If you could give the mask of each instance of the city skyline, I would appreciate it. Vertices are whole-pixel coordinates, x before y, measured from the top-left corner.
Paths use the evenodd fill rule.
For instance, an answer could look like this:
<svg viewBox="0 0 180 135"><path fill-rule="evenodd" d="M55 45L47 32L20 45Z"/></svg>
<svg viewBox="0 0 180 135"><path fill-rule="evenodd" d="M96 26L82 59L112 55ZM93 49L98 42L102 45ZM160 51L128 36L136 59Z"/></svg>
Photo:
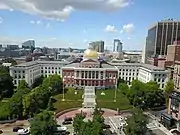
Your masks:
<svg viewBox="0 0 180 135"><path fill-rule="evenodd" d="M127 50L139 49L143 49L144 46L148 28L154 23L163 19L174 18L177 20L180 20L180 16L177 11L180 1L174 0L173 3L169 0L154 0L150 1L128 0L106 0L102 1L96 0L87 1L81 0L61 0L63 1L54 0L50 2L47 0L40 1L28 0L20 1L22 0L0 0L0 26L1 30L0 39L0 43L21 43L29 39L35 39L37 44L36 45L41 47L45 46L50 47L57 47L59 48L64 47L83 48L87 48L87 44L92 41L101 40L105 40L105 46L109 45L113 46L113 40L116 38L120 39L123 43L123 48Z"/></svg>

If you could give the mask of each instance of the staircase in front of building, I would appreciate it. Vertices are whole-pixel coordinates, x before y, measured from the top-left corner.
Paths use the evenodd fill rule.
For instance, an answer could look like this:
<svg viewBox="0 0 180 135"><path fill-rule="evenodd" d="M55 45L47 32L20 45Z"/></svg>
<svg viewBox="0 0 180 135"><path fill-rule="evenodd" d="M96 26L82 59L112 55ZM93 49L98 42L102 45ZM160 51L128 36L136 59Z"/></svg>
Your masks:
<svg viewBox="0 0 180 135"><path fill-rule="evenodd" d="M96 105L96 101L95 88L94 86L85 86L84 91L84 95L83 96L84 100L82 104L82 107L85 108L90 108L94 109Z"/></svg>

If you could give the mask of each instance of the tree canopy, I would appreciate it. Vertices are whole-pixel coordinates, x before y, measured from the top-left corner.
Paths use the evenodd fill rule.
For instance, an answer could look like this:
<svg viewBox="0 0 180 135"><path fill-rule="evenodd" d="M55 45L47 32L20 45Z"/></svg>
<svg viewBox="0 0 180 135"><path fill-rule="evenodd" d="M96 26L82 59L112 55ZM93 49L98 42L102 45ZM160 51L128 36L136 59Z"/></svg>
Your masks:
<svg viewBox="0 0 180 135"><path fill-rule="evenodd" d="M87 122L84 121L85 115L82 114L84 113L78 114L76 114L76 115L73 122L74 131L75 131L77 135L101 135L103 132L104 118L102 116L101 110L96 108L94 111L93 116L93 118L91 122L90 120Z"/></svg>
<svg viewBox="0 0 180 135"><path fill-rule="evenodd" d="M45 89L49 89L50 90L52 94L62 93L62 80L60 76L58 75L50 75L49 77L44 79L42 85L43 88Z"/></svg>
<svg viewBox="0 0 180 135"><path fill-rule="evenodd" d="M4 98L8 98L12 96L14 92L14 86L12 78L9 73L8 68L4 67L5 66L0 66L0 99Z"/></svg>
<svg viewBox="0 0 180 135"><path fill-rule="evenodd" d="M128 118L127 119L127 124L128 124L125 128L125 134L128 135L145 135L147 131L147 125L146 127L147 122L147 118L143 115L143 111L138 108L134 108L132 114L132 116Z"/></svg>
<svg viewBox="0 0 180 135"><path fill-rule="evenodd" d="M30 127L31 125L30 131L32 135L54 135L55 131L56 133L56 129L57 125L56 122L54 118L54 116L52 112L44 111L36 115L35 116L30 122Z"/></svg>
<svg viewBox="0 0 180 135"><path fill-rule="evenodd" d="M168 81L165 86L164 91L164 92L168 94L172 92L174 89L174 84L173 80L168 80Z"/></svg>
<svg viewBox="0 0 180 135"><path fill-rule="evenodd" d="M44 76L39 76L41 77L36 78L33 84L32 83L32 88L38 87L38 86L42 85L44 78Z"/></svg>
<svg viewBox="0 0 180 135"><path fill-rule="evenodd" d="M162 90L160 89L159 88L159 84L158 86L157 82L151 81L147 83L143 83L137 80L134 80L128 92L127 91L127 96L129 100L132 105L141 107L143 109L150 108L158 106L161 106L165 104L165 98Z"/></svg>

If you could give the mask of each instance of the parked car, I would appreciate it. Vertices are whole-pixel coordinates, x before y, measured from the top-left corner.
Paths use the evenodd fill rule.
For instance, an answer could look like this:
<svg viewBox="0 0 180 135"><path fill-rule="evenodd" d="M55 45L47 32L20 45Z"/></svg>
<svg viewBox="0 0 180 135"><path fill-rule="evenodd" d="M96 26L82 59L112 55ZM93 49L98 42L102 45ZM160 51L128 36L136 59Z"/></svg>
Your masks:
<svg viewBox="0 0 180 135"><path fill-rule="evenodd" d="M63 120L65 121L73 121L72 117L68 117Z"/></svg>
<svg viewBox="0 0 180 135"><path fill-rule="evenodd" d="M29 133L28 129L19 129L18 131L18 135L28 135Z"/></svg>
<svg viewBox="0 0 180 135"><path fill-rule="evenodd" d="M61 123L64 125L72 124L72 122L70 121L65 121Z"/></svg>
<svg viewBox="0 0 180 135"><path fill-rule="evenodd" d="M0 130L0 134L4 133L2 132L4 131Z"/></svg>
<svg viewBox="0 0 180 135"><path fill-rule="evenodd" d="M25 129L21 127L14 127L13 130L13 132L18 132L19 129Z"/></svg>
<svg viewBox="0 0 180 135"><path fill-rule="evenodd" d="M111 128L111 126L107 124L104 124L103 127L103 129L107 129Z"/></svg>

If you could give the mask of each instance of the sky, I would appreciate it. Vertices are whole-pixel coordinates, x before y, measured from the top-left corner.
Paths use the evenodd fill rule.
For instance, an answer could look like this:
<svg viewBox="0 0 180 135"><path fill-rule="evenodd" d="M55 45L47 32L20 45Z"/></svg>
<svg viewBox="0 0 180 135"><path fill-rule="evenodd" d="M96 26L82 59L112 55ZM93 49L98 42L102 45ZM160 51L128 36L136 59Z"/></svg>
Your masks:
<svg viewBox="0 0 180 135"><path fill-rule="evenodd" d="M29 39L34 39L36 42L36 46L54 47L59 48L64 47L83 48L87 48L89 42L99 40L104 40L107 49L112 49L113 44L113 40L116 38L120 39L123 43L123 49L133 50L135 49L137 50L142 49L145 44L145 37L147 36L147 32L148 28L156 22L164 19L173 18L180 21L179 7L180 9L180 0L0 0L0 43L7 44L13 43L14 44L20 44L25 41Z"/></svg>

